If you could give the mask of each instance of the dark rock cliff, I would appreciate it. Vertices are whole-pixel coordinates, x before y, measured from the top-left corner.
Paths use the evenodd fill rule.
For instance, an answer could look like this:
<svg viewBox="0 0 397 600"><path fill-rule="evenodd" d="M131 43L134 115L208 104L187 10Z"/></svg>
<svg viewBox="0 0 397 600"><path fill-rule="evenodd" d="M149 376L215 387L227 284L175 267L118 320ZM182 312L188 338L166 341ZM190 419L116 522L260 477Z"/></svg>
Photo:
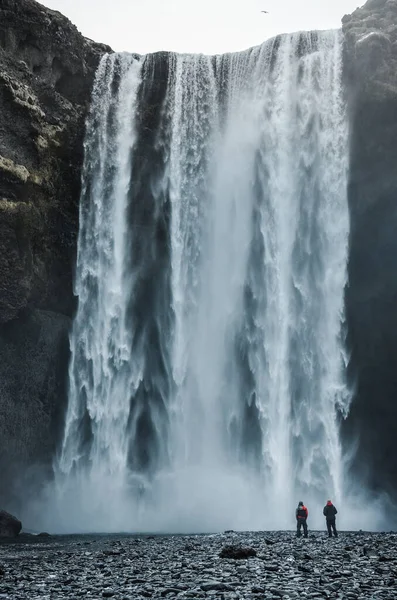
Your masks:
<svg viewBox="0 0 397 600"><path fill-rule="evenodd" d="M345 62L351 114L351 154L349 199L351 215L349 282L346 298L351 357L350 370L355 392L351 413L345 427L346 439L357 441L357 452L353 468L366 478L374 489L397 491L397 456L395 450L395 442L397 435L397 148L397 0L369 0L364 6L342 20L346 43Z"/></svg>
<svg viewBox="0 0 397 600"><path fill-rule="evenodd" d="M0 471L3 475L0 490L0 505L10 480L14 483L34 464L48 465L53 455L59 420L64 403L68 355L68 334L75 303L72 287L78 225L78 205L83 149L84 124L96 68L101 56L108 48L85 39L69 21L58 12L52 11L31 0L0 0Z"/></svg>

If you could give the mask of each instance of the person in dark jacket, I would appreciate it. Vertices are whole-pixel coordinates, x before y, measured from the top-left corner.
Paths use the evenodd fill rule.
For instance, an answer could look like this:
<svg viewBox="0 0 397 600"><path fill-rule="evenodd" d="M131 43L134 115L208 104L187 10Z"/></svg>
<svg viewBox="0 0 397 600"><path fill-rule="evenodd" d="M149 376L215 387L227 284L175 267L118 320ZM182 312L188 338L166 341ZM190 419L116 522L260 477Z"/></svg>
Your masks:
<svg viewBox="0 0 397 600"><path fill-rule="evenodd" d="M337 510L330 500L328 500L326 505L323 510L323 513L326 518L327 528L329 537L332 537L332 530L335 537L339 536L336 529L336 518Z"/></svg>
<svg viewBox="0 0 397 600"><path fill-rule="evenodd" d="M301 537L301 529L303 526L304 537L307 538L308 536L307 520L308 516L308 510L305 506L302 501L300 501L296 510L297 532L297 537Z"/></svg>

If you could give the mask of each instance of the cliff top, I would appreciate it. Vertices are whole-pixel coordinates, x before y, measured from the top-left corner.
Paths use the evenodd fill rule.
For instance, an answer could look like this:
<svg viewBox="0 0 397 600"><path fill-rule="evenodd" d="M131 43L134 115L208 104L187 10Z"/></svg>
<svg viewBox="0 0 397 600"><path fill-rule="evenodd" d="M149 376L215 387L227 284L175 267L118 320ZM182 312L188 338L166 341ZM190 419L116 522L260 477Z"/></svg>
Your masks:
<svg viewBox="0 0 397 600"><path fill-rule="evenodd" d="M34 0L0 0L0 52L4 60L7 55L13 59L14 64L19 61L19 65L26 66L36 78L51 82L57 91L69 100L81 104L86 102L88 89L84 84L84 76L98 65L100 56L106 52L112 51L110 47L85 38L69 20L59 12L45 7ZM88 84L91 85L91 77Z"/></svg>
<svg viewBox="0 0 397 600"><path fill-rule="evenodd" d="M343 16L342 23L344 32L350 42L362 44L365 46L369 44L373 45L376 44L384 47L394 54L397 54L397 0L368 0L365 5L356 9L352 14Z"/></svg>

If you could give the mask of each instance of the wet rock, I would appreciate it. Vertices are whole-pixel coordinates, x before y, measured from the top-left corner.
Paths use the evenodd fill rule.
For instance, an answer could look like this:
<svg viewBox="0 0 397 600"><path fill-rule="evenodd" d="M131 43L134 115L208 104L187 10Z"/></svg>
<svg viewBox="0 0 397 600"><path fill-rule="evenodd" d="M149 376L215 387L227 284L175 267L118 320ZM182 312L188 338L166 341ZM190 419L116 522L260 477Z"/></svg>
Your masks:
<svg viewBox="0 0 397 600"><path fill-rule="evenodd" d="M382 555L380 556L379 557L379 562L393 562L397 560L395 557L389 557Z"/></svg>
<svg viewBox="0 0 397 600"><path fill-rule="evenodd" d="M395 450L397 407L395 400L395 381L397 346L397 313L394 309L394 300L397 294L397 277L393 266L385 258L397 254L395 199L397 195L397 119L397 1L371 0L342 20L345 45L344 60L346 90L349 101L350 129L350 165L348 197L352 230L349 237L348 288L346 292L347 323L351 351L349 369L355 379L355 393L348 419L342 424L342 432L348 440L359 439L353 470L360 472L364 464L366 483L378 490L388 488L392 497L397 489L397 456ZM378 398L377 389L382 391Z"/></svg>
<svg viewBox="0 0 397 600"><path fill-rule="evenodd" d="M22 524L17 518L5 511L0 510L0 537L10 537L10 538L18 536L22 528Z"/></svg>
<svg viewBox="0 0 397 600"><path fill-rule="evenodd" d="M376 551L372 549L365 546L364 545L363 552L364 556L366 556L370 558L378 558L378 555Z"/></svg>
<svg viewBox="0 0 397 600"><path fill-rule="evenodd" d="M264 541L266 545L270 545L270 546L275 544L275 541L270 539L270 538L265 537L264 540Z"/></svg>
<svg viewBox="0 0 397 600"><path fill-rule="evenodd" d="M285 593L284 591L277 588L270 588L270 591L277 597L282 597L286 594Z"/></svg>
<svg viewBox="0 0 397 600"><path fill-rule="evenodd" d="M265 567L266 571L272 572L276 572L279 571L279 567L278 565L266 564Z"/></svg>
<svg viewBox="0 0 397 600"><path fill-rule="evenodd" d="M257 551L252 548L246 548L238 546L232 545L228 545L223 548L219 554L220 558L226 558L238 560L241 559L246 559L250 557L253 557L257 555Z"/></svg>
<svg viewBox="0 0 397 600"><path fill-rule="evenodd" d="M213 591L211 590L222 591L228 588L227 587L224 583L214 580L213 581L209 581L201 583L200 586L203 591Z"/></svg>
<svg viewBox="0 0 397 600"><path fill-rule="evenodd" d="M312 569L311 568L304 565L298 565L298 570L305 573L311 573L312 571Z"/></svg>

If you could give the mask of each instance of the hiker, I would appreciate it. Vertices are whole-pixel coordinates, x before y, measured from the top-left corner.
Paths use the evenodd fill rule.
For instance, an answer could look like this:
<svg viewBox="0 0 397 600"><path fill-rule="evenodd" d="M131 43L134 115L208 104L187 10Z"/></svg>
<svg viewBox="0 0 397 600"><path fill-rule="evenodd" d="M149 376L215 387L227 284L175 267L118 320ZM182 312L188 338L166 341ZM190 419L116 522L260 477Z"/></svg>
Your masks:
<svg viewBox="0 0 397 600"><path fill-rule="evenodd" d="M308 536L307 520L308 516L308 509L304 505L302 501L300 501L296 510L297 530L297 537L301 537L301 529L303 525L304 538L307 538Z"/></svg>
<svg viewBox="0 0 397 600"><path fill-rule="evenodd" d="M332 529L335 537L338 536L336 528L336 518L337 510L330 500L328 500L326 505L323 510L323 514L326 518L327 529L329 537L332 537Z"/></svg>

